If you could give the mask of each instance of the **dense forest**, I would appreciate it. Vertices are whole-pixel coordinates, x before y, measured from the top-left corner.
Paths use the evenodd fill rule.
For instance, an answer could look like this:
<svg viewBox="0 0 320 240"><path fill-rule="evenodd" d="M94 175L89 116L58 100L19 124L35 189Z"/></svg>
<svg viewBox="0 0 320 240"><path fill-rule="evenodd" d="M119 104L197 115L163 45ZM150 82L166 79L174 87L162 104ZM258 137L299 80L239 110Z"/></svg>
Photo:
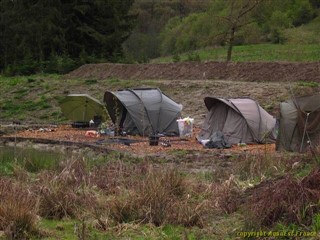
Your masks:
<svg viewBox="0 0 320 240"><path fill-rule="evenodd" d="M320 5L320 0L180 0L93 0L89 1L65 0L0 0L0 71L6 75L23 74L31 74L37 72L52 72L65 73L82 64L97 62L123 62L127 63L146 62L153 58L166 55L173 55L197 49L216 46L228 46L228 60L231 60L232 49L233 45L267 43L283 44L287 42L286 30L295 28L311 22L318 18ZM317 39L313 38L311 43L319 43Z"/></svg>
<svg viewBox="0 0 320 240"><path fill-rule="evenodd" d="M121 45L128 37L135 23L135 16L128 14L134 0L96 0L88 1L66 0L0 0L0 31L1 35L0 40L0 69L8 74L28 74L40 71L49 72L65 72L70 70L76 66L87 62L104 61L116 61L121 53Z"/></svg>

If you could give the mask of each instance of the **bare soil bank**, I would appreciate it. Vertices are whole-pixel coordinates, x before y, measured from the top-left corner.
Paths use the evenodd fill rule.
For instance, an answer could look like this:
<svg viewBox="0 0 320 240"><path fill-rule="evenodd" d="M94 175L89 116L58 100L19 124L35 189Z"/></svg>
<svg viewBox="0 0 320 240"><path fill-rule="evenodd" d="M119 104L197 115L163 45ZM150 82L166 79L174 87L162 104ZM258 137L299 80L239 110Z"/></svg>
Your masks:
<svg viewBox="0 0 320 240"><path fill-rule="evenodd" d="M234 81L249 81L266 82L264 81L279 82L288 81L292 82L299 81L320 82L320 62L299 63L279 62L192 62L183 62L179 63L144 64L111 64L107 63L97 64L87 64L69 73L66 77L71 78L83 78L104 79L109 78L132 79L138 79L142 80L147 79L186 80L195 80L214 79Z"/></svg>

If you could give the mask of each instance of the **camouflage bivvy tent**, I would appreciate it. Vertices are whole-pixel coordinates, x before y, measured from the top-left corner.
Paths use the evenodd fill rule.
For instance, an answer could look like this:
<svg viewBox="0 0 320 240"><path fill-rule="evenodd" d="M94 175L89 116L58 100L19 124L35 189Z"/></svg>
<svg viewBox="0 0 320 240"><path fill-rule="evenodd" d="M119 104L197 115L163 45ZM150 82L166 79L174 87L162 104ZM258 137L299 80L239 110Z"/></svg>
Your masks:
<svg viewBox="0 0 320 240"><path fill-rule="evenodd" d="M136 88L134 89L129 89L119 90L115 92L106 91L104 95L104 101L109 114L117 129L124 131L128 134L146 136L160 133L170 135L178 135L179 133L178 125L176 120L181 117L182 105L175 102L167 96L158 88Z"/></svg>
<svg viewBox="0 0 320 240"><path fill-rule="evenodd" d="M198 140L203 140L210 139L216 132L221 132L226 140L231 144L244 143L259 143L274 142L276 138L275 129L276 119L268 113L254 100L250 98L241 98L229 99L210 97L205 97L204 102L208 110L206 118L203 124L202 129L198 137Z"/></svg>
<svg viewBox="0 0 320 240"><path fill-rule="evenodd" d="M311 96L295 97L291 99L284 102L280 103L280 121L279 134L277 143L277 149L279 150L284 149L288 151L303 152L309 147L316 146L320 144L320 94L316 94Z"/></svg>

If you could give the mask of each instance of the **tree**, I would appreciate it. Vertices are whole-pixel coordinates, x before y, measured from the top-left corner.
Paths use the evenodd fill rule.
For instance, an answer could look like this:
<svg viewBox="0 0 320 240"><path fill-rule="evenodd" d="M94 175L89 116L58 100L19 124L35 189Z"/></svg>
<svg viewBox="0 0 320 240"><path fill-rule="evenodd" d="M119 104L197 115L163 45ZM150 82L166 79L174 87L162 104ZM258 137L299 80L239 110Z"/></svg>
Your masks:
<svg viewBox="0 0 320 240"><path fill-rule="evenodd" d="M226 29L224 33L226 38L227 46L228 44L227 57L227 61L231 60L235 37L236 32L240 30L243 27L253 22L250 15L253 11L260 3L265 0L227 0L226 3L226 15L216 16L227 24Z"/></svg>
<svg viewBox="0 0 320 240"><path fill-rule="evenodd" d="M135 23L135 16L128 14L130 8L133 3L133 0L124 0L120 1L110 0L97 0L93 1L82 1L82 3L77 3L80 1L74 1L63 6L63 13L66 17L64 26L65 30L65 36L67 44L67 52L73 57L79 57L80 52L85 52L89 55L95 55L99 57L111 59L115 52L120 53L121 51L121 45L128 37Z"/></svg>
<svg viewBox="0 0 320 240"><path fill-rule="evenodd" d="M12 4L14 4L10 1L0 1L0 69L7 65L10 60L9 57L9 52L12 47L12 43L11 38L13 34L13 33L10 27L12 18L11 16L12 14Z"/></svg>

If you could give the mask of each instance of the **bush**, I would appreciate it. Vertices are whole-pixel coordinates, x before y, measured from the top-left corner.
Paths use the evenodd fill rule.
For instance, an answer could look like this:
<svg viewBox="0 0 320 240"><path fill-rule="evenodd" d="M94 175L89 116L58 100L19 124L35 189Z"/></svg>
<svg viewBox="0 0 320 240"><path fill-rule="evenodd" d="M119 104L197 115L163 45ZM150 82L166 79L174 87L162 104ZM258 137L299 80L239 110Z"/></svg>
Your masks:
<svg viewBox="0 0 320 240"><path fill-rule="evenodd" d="M173 169L163 171L151 169L141 180L136 182L136 185L126 190L108 202L108 204L110 211L110 217L114 220L119 223L136 221L144 223L151 223L157 226L169 223L170 224L181 224L185 226L202 226L202 219L205 205L203 201L199 202L189 196L187 192L193 192L192 185L188 185L185 178L180 173Z"/></svg>
<svg viewBox="0 0 320 240"><path fill-rule="evenodd" d="M173 56L173 62L180 62L181 60L181 56L180 58L179 54L175 53Z"/></svg>
<svg viewBox="0 0 320 240"><path fill-rule="evenodd" d="M42 71L45 73L53 73L64 74L69 72L73 70L79 66L79 63L75 60L70 58L70 57L63 55L62 56L52 55L49 60L41 62L36 61L30 59L24 60L15 64L9 65L4 69L4 75L6 76L25 75L31 75Z"/></svg>
<svg viewBox="0 0 320 240"><path fill-rule="evenodd" d="M50 59L47 61L43 63L43 71L46 73L53 73L64 74L69 72L75 69L79 64L73 59L65 55L60 56L56 55L52 55Z"/></svg>
<svg viewBox="0 0 320 240"><path fill-rule="evenodd" d="M19 65L9 65L5 68L4 73L5 76L9 77L17 75L31 75L36 73L39 69L39 68L38 64L34 62L35 63L29 64L20 63Z"/></svg>
<svg viewBox="0 0 320 240"><path fill-rule="evenodd" d="M200 55L197 53L191 52L193 53L188 53L187 57L187 61L189 61L200 62L201 60Z"/></svg>
<svg viewBox="0 0 320 240"><path fill-rule="evenodd" d="M86 166L84 160L72 160L66 162L64 168L59 172L43 172L39 177L39 182L36 184L35 189L40 199L39 211L41 216L52 219L61 219L65 217L76 217L82 207L88 206L87 208L89 211L91 207L96 206L90 201L94 201L94 194L89 192L87 183L88 183L89 172L86 170Z"/></svg>
<svg viewBox="0 0 320 240"><path fill-rule="evenodd" d="M259 187L256 188L251 197L247 203L248 217L247 222L251 225L258 227L265 226L273 226L277 221L282 221L288 224L292 223L302 225L311 225L314 214L319 211L320 188L319 184L320 178L320 170L316 169L311 173L300 181L295 179L289 175L281 178L273 182L265 183Z"/></svg>
<svg viewBox="0 0 320 240"><path fill-rule="evenodd" d="M33 235L38 234L37 225L38 219L37 215L38 207L38 198L31 194L27 189L20 185L16 184L10 180L0 179L0 194L1 198L0 211L0 230L3 231L8 239L26 239Z"/></svg>
<svg viewBox="0 0 320 240"><path fill-rule="evenodd" d="M210 187L210 191L211 195L210 200L212 208L218 212L221 212L229 214L235 212L241 204L240 199L241 188L238 186L234 178L234 175L230 175L229 179L227 180L222 183L212 183Z"/></svg>

